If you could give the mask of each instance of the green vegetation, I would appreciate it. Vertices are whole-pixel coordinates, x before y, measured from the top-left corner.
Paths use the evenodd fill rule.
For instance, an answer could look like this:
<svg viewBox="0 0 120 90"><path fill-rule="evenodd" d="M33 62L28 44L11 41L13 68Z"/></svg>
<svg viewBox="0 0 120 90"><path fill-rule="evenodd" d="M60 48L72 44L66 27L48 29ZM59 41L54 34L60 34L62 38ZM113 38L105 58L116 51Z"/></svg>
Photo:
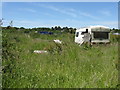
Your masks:
<svg viewBox="0 0 120 90"><path fill-rule="evenodd" d="M95 45L91 47L86 45L80 46L74 43L74 34L70 33L64 33L56 35L44 35L36 33L32 30L28 33L25 32L25 30L16 30L15 28L11 29L7 29L3 29L2 32L2 40L3 38L2 47L3 51L2 56L2 82L3 88L114 88L119 87L118 78L118 45L117 41L119 40L119 36L115 37L116 36L111 35L111 43L106 45L102 44L98 45ZM39 54L33 53L34 50L47 50L48 52L49 53ZM62 40L63 44L55 44L52 40L57 39Z"/></svg>

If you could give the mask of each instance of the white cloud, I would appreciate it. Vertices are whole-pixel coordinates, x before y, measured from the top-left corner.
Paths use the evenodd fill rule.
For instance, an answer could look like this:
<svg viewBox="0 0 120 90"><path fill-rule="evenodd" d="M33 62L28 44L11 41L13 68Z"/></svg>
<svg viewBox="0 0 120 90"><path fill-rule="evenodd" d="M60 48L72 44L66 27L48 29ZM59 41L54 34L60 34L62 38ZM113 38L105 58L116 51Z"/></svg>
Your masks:
<svg viewBox="0 0 120 90"><path fill-rule="evenodd" d="M57 26L66 27L64 26L78 28L87 26L96 25L102 25L107 26L111 28L118 28L118 22L116 21L102 21L104 22L100 21L92 21L86 22L88 21L82 21L71 19L66 19L66 21L65 19L63 23L63 20L54 20L42 21L38 21L24 20L14 20L13 22L13 26L22 27L32 28L33 27L50 27ZM11 20L5 21L4 19L4 25L2 26L8 26L10 21Z"/></svg>
<svg viewBox="0 0 120 90"><path fill-rule="evenodd" d="M91 22L91 24L98 25L103 25L107 26L111 28L118 28L118 21L102 21L104 22L101 21L99 22Z"/></svg>
<svg viewBox="0 0 120 90"><path fill-rule="evenodd" d="M40 20L42 21L38 21L26 20L14 20L13 22L13 26L18 27L24 27L28 28L39 27L51 27L55 25L56 23L56 21L44 21ZM9 24L4 24L4 26L8 25Z"/></svg>
<svg viewBox="0 0 120 90"><path fill-rule="evenodd" d="M64 21L66 24L66 22L70 22L71 24L72 27L74 22L74 27L78 28L83 27L95 25L102 25L107 26L111 28L118 28L118 21L85 21L73 20L69 19Z"/></svg>

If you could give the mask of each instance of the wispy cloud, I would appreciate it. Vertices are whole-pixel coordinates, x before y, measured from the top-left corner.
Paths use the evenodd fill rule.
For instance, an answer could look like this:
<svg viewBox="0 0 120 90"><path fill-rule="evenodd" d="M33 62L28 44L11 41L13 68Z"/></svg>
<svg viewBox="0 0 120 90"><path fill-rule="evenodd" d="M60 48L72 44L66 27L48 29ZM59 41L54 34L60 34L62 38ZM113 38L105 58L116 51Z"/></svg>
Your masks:
<svg viewBox="0 0 120 90"><path fill-rule="evenodd" d="M44 15L54 17L54 15L49 13L43 13Z"/></svg>
<svg viewBox="0 0 120 90"><path fill-rule="evenodd" d="M36 13L37 11L33 9L29 8L19 8L19 10L25 11L33 13Z"/></svg>
<svg viewBox="0 0 120 90"><path fill-rule="evenodd" d="M100 19L100 18L93 15L89 13L85 12L78 11L72 8L69 8L61 9L57 7L53 6L40 4L39 6L41 7L50 9L60 13L65 14L71 16L75 18L78 17L76 18L80 17L84 17L82 16L87 17L93 19Z"/></svg>
<svg viewBox="0 0 120 90"><path fill-rule="evenodd" d="M77 17L77 14L65 9L61 9L54 6L46 5L42 5L44 4L38 6L40 6L41 7L50 9L55 11L61 13L74 17Z"/></svg>
<svg viewBox="0 0 120 90"><path fill-rule="evenodd" d="M30 8L25 8L26 11L34 13L38 11L35 10Z"/></svg>
<svg viewBox="0 0 120 90"><path fill-rule="evenodd" d="M72 8L71 8L67 10L74 12L72 13L76 13L78 16L82 16L87 17L93 19L98 19L96 20L100 19L100 18L89 13L88 12L78 11Z"/></svg>
<svg viewBox="0 0 120 90"><path fill-rule="evenodd" d="M99 13L106 16L110 16L111 14L111 12L106 10L102 10L104 11L99 11Z"/></svg>
<svg viewBox="0 0 120 90"><path fill-rule="evenodd" d="M93 19L97 19L96 20L100 19L100 18L93 15L89 13L84 12L80 12L79 14L86 17Z"/></svg>

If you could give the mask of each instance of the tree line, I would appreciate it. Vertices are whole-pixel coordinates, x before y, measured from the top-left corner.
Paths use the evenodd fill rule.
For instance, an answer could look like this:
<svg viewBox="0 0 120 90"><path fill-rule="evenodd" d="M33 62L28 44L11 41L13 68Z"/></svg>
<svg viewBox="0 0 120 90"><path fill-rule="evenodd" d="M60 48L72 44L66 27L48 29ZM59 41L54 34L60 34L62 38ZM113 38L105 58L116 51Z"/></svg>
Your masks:
<svg viewBox="0 0 120 90"><path fill-rule="evenodd" d="M15 29L13 30L19 30L27 32L34 31L46 31L59 32L64 32L74 34L76 30L76 28L68 27L63 27L57 26L49 28L50 27L43 27L31 28L17 27L12 27L8 26L6 27L2 27L3 31L5 29L13 29L11 30Z"/></svg>
<svg viewBox="0 0 120 90"><path fill-rule="evenodd" d="M76 28L68 27L67 26L65 27L56 26L54 27L48 28L50 27L42 27L32 28L18 27L12 27L8 26L6 27L2 27L3 30L7 29L18 30L25 31L23 32L29 33L31 31L44 31L57 32L64 32L68 33L75 34ZM115 33L120 33L120 29L116 29L114 28L110 30L112 31L110 32Z"/></svg>

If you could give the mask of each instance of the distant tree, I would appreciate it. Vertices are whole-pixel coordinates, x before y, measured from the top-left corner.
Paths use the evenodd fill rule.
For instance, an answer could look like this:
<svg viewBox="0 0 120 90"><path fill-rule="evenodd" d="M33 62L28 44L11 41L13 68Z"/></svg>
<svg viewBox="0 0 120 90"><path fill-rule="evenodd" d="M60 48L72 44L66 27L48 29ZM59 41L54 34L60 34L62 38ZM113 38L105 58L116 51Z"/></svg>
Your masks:
<svg viewBox="0 0 120 90"><path fill-rule="evenodd" d="M120 29L116 29L114 28L110 30L112 31L110 32L115 33L120 33Z"/></svg>
<svg viewBox="0 0 120 90"><path fill-rule="evenodd" d="M20 28L16 27L12 27L17 30Z"/></svg>
<svg viewBox="0 0 120 90"><path fill-rule="evenodd" d="M29 29L25 29L24 32L25 33L29 33L31 31Z"/></svg>
<svg viewBox="0 0 120 90"><path fill-rule="evenodd" d="M69 33L71 33L72 35L73 30L74 29L70 27L69 29Z"/></svg>
<svg viewBox="0 0 120 90"><path fill-rule="evenodd" d="M20 29L26 29L24 27L20 27Z"/></svg>
<svg viewBox="0 0 120 90"><path fill-rule="evenodd" d="M73 34L75 34L76 30L76 28L73 29Z"/></svg>
<svg viewBox="0 0 120 90"><path fill-rule="evenodd" d="M7 26L6 29L11 29L11 26Z"/></svg>
<svg viewBox="0 0 120 90"><path fill-rule="evenodd" d="M57 30L58 28L56 25L54 29Z"/></svg>
<svg viewBox="0 0 120 90"><path fill-rule="evenodd" d="M65 32L69 32L69 28L67 27L63 27L63 29Z"/></svg>
<svg viewBox="0 0 120 90"><path fill-rule="evenodd" d="M61 31L62 30L60 26L59 27L58 25L57 30Z"/></svg>
<svg viewBox="0 0 120 90"><path fill-rule="evenodd" d="M32 28L32 30L37 30L37 28Z"/></svg>
<svg viewBox="0 0 120 90"><path fill-rule="evenodd" d="M115 28L112 29L115 30Z"/></svg>
<svg viewBox="0 0 120 90"><path fill-rule="evenodd" d="M54 27L51 27L51 30L54 30Z"/></svg>

